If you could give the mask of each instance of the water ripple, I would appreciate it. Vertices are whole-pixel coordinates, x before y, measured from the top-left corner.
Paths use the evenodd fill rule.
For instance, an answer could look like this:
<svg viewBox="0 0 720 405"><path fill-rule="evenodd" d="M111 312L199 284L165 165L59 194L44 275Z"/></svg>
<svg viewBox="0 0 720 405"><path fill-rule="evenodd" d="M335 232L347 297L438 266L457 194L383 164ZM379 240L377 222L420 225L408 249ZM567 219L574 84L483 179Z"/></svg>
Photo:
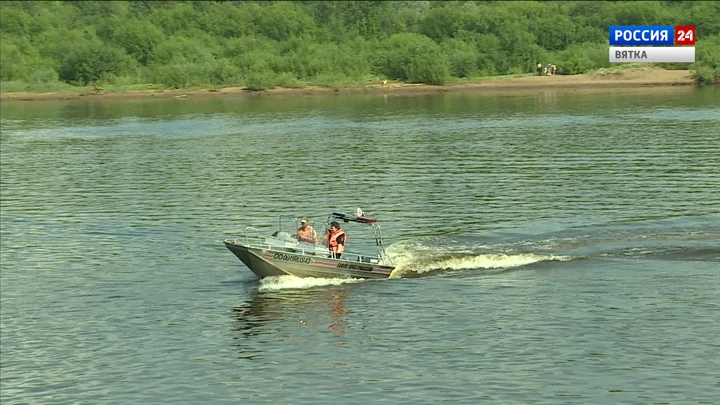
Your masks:
<svg viewBox="0 0 720 405"><path fill-rule="evenodd" d="M230 403L366 403L370 397L391 402L596 403L711 402L718 397L716 347L719 243L720 115L718 92L675 89L650 94L644 91L594 94L553 92L488 95L464 93L425 96L271 97L128 101L3 104L0 158L0 229L2 364L2 403ZM329 211L346 211L357 206L377 217L405 278L390 281L258 280L222 246L222 239L242 235L246 225L269 231L279 213L325 218Z"/></svg>

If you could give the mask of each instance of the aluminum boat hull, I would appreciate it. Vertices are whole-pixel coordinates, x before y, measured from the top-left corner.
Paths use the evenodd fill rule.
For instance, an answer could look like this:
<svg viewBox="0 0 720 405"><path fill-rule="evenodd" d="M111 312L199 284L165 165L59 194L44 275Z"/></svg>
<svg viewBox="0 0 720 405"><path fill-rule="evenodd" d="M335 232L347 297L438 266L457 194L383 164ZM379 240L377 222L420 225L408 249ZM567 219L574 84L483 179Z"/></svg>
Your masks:
<svg viewBox="0 0 720 405"><path fill-rule="evenodd" d="M292 275L298 277L335 278L361 278L384 279L389 277L394 267L372 263L332 258L314 254L302 254L286 250L278 250L266 247L247 245L235 241L225 240L225 246L232 252L255 274L260 278L272 276Z"/></svg>

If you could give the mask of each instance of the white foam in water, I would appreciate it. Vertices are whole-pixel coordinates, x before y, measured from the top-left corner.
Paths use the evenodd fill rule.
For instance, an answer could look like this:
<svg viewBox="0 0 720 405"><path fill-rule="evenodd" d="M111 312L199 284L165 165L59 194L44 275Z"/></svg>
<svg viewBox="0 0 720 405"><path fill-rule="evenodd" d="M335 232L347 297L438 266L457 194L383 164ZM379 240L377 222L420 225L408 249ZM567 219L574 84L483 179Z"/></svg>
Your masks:
<svg viewBox="0 0 720 405"><path fill-rule="evenodd" d="M420 274L430 272L436 270L458 270L481 269L490 269L513 268L527 265L543 261L567 261L573 259L566 256L540 255L531 253L514 255L500 254L484 254L472 256L452 257L444 259L427 261L422 260L413 262L403 263L403 266L396 269L399 273L411 271Z"/></svg>
<svg viewBox="0 0 720 405"><path fill-rule="evenodd" d="M421 272L437 268L441 268L457 270L479 268L486 268L490 269L503 268L510 268L517 267L550 259L548 256L542 256L530 253L530 254L511 255L501 254L486 254L468 257L454 258L442 261L437 263L433 263L429 268L418 268L417 271Z"/></svg>
<svg viewBox="0 0 720 405"><path fill-rule="evenodd" d="M403 241L389 246L386 250L387 255L389 256L396 268L402 268L411 264L415 264L419 262L426 262L443 255L458 254L471 254L471 250L459 250L455 247L451 248L445 248L422 243L422 241Z"/></svg>
<svg viewBox="0 0 720 405"><path fill-rule="evenodd" d="M260 286L257 291L271 291L291 289L304 289L321 286L348 284L364 281L360 279L317 278L311 277L303 278L287 275L284 276L267 277L260 280Z"/></svg>

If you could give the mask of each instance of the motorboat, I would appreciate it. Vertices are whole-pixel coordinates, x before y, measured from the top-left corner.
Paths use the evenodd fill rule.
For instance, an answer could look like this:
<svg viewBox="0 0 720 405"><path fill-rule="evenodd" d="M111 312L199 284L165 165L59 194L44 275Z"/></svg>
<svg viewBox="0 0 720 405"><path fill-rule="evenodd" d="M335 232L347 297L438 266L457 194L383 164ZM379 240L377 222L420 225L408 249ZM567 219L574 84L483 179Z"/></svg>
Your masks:
<svg viewBox="0 0 720 405"><path fill-rule="evenodd" d="M260 278L272 276L292 275L299 277L334 278L366 278L379 279L388 278L395 267L385 250L381 231L376 219L369 218L358 208L355 215L335 212L329 215L318 234L320 243L316 244L298 241L296 233L301 220L297 217L279 217L277 230L267 237L261 237L258 229L251 226L246 227L244 237L224 240L225 246L232 252L255 274ZM340 223L348 238L348 242L340 258L336 258L322 242L322 236L328 232L330 225L333 221Z"/></svg>

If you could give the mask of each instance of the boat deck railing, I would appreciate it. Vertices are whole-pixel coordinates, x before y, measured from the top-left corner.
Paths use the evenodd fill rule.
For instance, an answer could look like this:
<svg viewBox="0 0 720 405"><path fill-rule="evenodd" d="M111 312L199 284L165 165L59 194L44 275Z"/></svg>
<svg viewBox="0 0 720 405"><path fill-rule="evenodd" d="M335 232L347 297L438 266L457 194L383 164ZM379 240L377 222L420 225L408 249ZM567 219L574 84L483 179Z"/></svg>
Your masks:
<svg viewBox="0 0 720 405"><path fill-rule="evenodd" d="M254 227L248 226L245 231L246 235L245 236L248 243L249 245L250 237L250 232L254 232L254 234L253 238L257 239L259 240L260 238L261 240L259 231L258 229Z"/></svg>

